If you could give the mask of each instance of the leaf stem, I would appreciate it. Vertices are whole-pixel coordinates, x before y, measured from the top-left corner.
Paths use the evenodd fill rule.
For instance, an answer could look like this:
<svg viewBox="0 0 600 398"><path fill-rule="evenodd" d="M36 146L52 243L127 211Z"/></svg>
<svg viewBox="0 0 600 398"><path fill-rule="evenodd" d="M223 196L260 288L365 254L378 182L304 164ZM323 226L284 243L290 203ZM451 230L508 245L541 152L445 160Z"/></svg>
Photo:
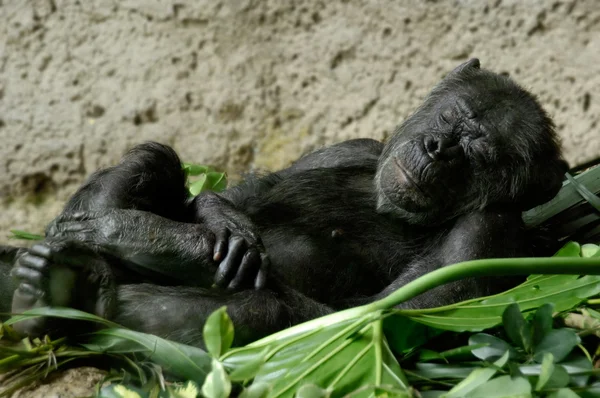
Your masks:
<svg viewBox="0 0 600 398"><path fill-rule="evenodd" d="M382 384L382 376L383 370L382 368L384 363L383 360L382 348L383 332L382 325L383 323L381 319L376 321L371 324L373 331L372 339L375 346L374 348L375 358L375 385L379 385Z"/></svg>
<svg viewBox="0 0 600 398"><path fill-rule="evenodd" d="M600 275L600 258L553 257L551 258L520 258L473 260L444 267L424 275L417 279L410 282L384 298L366 306L372 311L392 308L433 288L454 281L470 277L516 275L545 274L566 274L581 275L585 274Z"/></svg>

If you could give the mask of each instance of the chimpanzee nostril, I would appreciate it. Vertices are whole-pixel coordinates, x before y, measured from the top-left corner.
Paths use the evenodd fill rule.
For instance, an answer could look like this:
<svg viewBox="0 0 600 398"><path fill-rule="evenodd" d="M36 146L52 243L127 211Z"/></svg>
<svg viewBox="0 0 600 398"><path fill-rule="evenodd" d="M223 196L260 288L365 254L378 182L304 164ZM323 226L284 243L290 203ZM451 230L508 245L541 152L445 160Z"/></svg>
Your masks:
<svg viewBox="0 0 600 398"><path fill-rule="evenodd" d="M449 160L458 157L462 150L459 145L454 144L452 141L444 137L436 137L428 136L424 138L424 147L427 152L428 156L433 160Z"/></svg>
<svg viewBox="0 0 600 398"><path fill-rule="evenodd" d="M435 160L437 157L439 153L439 147L438 140L430 136L426 136L424 139L424 145L425 149L430 157Z"/></svg>

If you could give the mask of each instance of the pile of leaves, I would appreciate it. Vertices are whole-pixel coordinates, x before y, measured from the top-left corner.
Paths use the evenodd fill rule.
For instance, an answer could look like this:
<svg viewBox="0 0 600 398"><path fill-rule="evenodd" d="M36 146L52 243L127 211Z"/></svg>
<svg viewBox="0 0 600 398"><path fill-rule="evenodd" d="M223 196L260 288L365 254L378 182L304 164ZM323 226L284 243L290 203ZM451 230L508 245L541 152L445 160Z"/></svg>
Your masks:
<svg viewBox="0 0 600 398"><path fill-rule="evenodd" d="M333 314L295 326L243 347L231 348L235 330L223 307L209 317L203 331L206 351L130 330L92 315L66 308L39 308L14 317L2 325L0 343L0 372L7 373L0 389L0 396L6 396L55 370L81 363L94 364L110 370L96 392L99 397L272 397L446 397L600 397L600 250L597 245L568 242L553 258L494 259L470 261L442 268L413 281L382 300ZM531 275L521 285L500 294L437 308L417 310L398 310L397 305L439 285L469 276ZM18 339L9 325L32 316L55 316L101 323L105 328L89 334L68 339ZM223 179L213 175L200 184L222 184Z"/></svg>

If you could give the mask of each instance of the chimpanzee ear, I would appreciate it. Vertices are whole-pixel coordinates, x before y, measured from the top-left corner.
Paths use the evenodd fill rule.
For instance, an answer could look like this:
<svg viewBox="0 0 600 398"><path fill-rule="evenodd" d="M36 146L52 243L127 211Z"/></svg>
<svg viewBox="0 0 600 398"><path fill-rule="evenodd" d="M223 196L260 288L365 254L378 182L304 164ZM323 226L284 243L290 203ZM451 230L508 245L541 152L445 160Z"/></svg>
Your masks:
<svg viewBox="0 0 600 398"><path fill-rule="evenodd" d="M471 68L480 69L480 62L478 58L473 58L469 60L456 67L451 73L452 74L459 73L466 69Z"/></svg>

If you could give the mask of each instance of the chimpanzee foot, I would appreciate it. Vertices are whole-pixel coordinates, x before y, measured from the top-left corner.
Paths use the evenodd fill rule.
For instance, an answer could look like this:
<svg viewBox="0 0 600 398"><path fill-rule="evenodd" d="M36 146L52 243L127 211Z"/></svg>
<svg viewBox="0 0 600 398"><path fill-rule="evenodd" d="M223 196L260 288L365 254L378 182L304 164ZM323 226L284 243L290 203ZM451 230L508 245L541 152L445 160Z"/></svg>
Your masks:
<svg viewBox="0 0 600 398"><path fill-rule="evenodd" d="M13 295L12 312L16 314L32 309L48 306L72 307L103 316L107 316L115 297L110 274L110 269L104 259L90 248L78 242L47 240L35 245L17 260L12 275L20 282ZM50 332L63 330L68 323L58 318L39 317L25 320L13 325L17 332L32 336L39 336Z"/></svg>

